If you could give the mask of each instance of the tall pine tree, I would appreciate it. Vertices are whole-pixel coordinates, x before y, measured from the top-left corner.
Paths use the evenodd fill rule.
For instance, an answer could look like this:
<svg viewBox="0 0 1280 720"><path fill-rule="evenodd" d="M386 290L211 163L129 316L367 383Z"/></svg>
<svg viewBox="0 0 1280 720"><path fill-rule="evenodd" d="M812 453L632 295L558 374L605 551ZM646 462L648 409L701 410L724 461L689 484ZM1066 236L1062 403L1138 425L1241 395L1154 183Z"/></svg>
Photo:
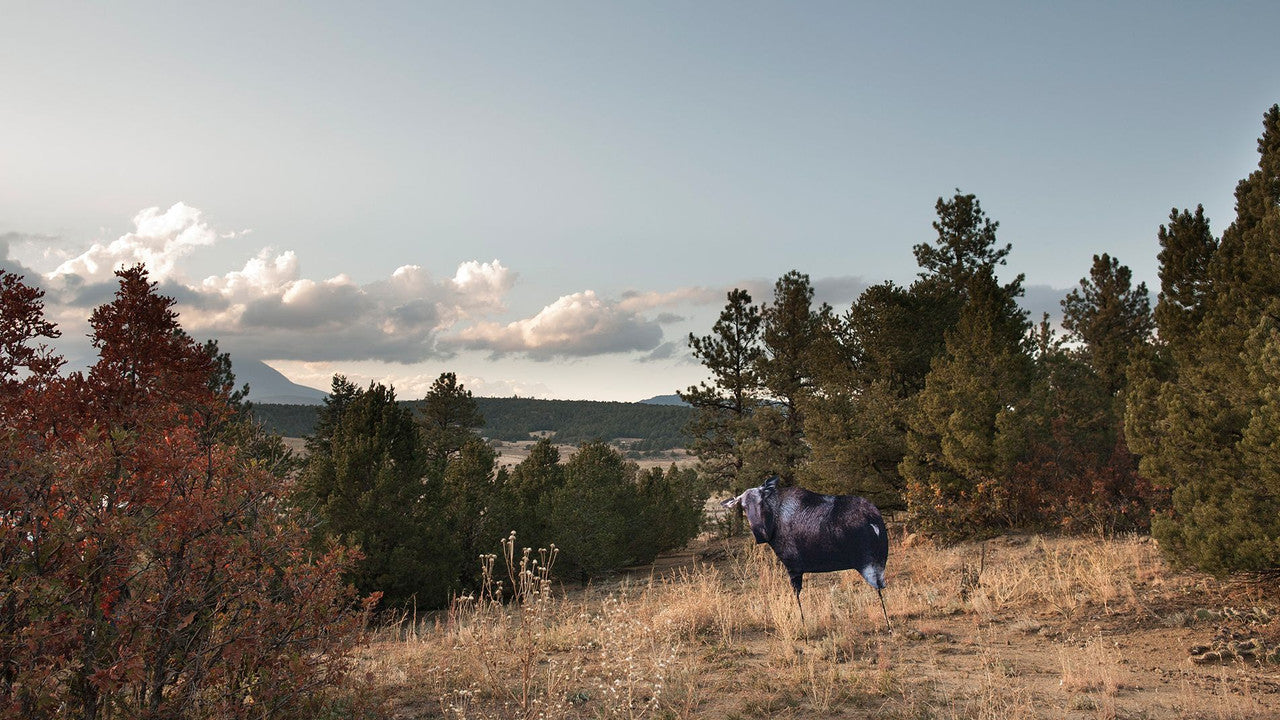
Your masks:
<svg viewBox="0 0 1280 720"><path fill-rule="evenodd" d="M1141 471L1171 492L1172 508L1153 520L1152 532L1175 560L1215 572L1280 568L1280 479L1276 472L1276 449L1280 439L1275 419L1275 356L1279 350L1275 319L1280 308L1280 106L1273 106L1264 116L1258 169L1236 185L1236 217L1213 251L1207 231L1192 234L1192 249L1182 254L1162 253L1162 290L1168 290L1167 278L1198 277L1198 273L1184 273L1183 254L1209 254L1202 284L1184 283L1185 287L1205 290L1186 293L1180 303L1193 312L1160 312L1161 336L1169 343L1175 380L1148 379L1145 393L1129 405L1128 425L1135 449L1143 453Z"/></svg>
<svg viewBox="0 0 1280 720"><path fill-rule="evenodd" d="M758 412L756 454L761 474L778 474L787 482L792 482L798 469L808 457L808 446L804 439L804 407L813 392L815 373L815 347L823 327L823 315L830 311L826 306L817 311L813 307L814 291L808 275L792 270L775 283L773 302L762 310L762 352L757 361L757 371L769 405Z"/></svg>
<svg viewBox="0 0 1280 720"><path fill-rule="evenodd" d="M1016 410L1026 393L1030 376L1030 358L1026 351L1027 321L1011 295L986 271L969 279L966 300L956 326L948 333L945 353L934 360L924 388L915 398L914 411L908 416L907 452L899 468L907 482L907 501L910 513L922 527L951 535L977 534L993 526L1007 526L1018 522L1017 488L1010 485L1010 471L1023 449L1024 426Z"/></svg>
<svg viewBox="0 0 1280 720"><path fill-rule="evenodd" d="M761 319L759 306L753 305L750 293L740 288L728 292L727 303L713 328L711 335L700 337L690 334L689 344L693 354L710 372L711 380L680 392L680 398L696 409L688 429L693 440L691 449L700 461L699 470L712 485L737 492L754 483L752 478L742 477L746 459L745 445L752 434L751 417L760 403L757 364L761 355L759 340Z"/></svg>
<svg viewBox="0 0 1280 720"><path fill-rule="evenodd" d="M1022 293L1022 275L1003 285L997 281L996 266L1004 264L1012 245L997 245L998 223L989 219L975 196L957 192L951 200L937 200L936 243L916 245L915 254L923 272L912 290L939 298L938 312L949 316L947 302L955 303L955 320L945 332L945 350L933 359L923 389L915 396L907 416L907 450L898 468L906 481L906 499L910 513L922 527L953 535L982 532L985 527L1017 523L1016 488L1010 485L1010 471L1025 446L1025 422L1016 411L1026 393L1030 377L1030 358L1027 352L1028 322L1015 301Z"/></svg>

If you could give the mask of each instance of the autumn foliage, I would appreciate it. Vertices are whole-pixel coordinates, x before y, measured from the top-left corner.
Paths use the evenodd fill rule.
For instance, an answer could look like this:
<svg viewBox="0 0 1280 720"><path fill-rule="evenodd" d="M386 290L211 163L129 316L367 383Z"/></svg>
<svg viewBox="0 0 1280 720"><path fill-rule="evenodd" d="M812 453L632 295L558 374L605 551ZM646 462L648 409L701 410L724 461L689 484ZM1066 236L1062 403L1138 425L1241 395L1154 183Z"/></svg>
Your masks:
<svg viewBox="0 0 1280 720"><path fill-rule="evenodd" d="M280 449L255 434L238 411L225 358L181 332L171 299L157 294L143 267L121 270L115 300L93 311L91 337L100 359L87 373L59 374L62 361L40 343L58 332L43 316L42 292L0 270L0 637L0 717L42 718L187 717L312 717L332 699L362 620L362 605L340 579L354 558L339 546L320 553L306 551L307 532L287 510Z"/></svg>

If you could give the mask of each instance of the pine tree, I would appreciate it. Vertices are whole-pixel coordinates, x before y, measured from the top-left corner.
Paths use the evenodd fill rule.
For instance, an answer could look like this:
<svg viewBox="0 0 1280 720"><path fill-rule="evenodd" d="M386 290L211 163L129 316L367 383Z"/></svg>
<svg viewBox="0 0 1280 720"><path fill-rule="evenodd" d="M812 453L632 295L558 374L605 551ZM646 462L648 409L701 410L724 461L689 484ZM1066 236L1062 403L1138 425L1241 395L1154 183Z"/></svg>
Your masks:
<svg viewBox="0 0 1280 720"><path fill-rule="evenodd" d="M949 201L939 197L935 205L938 220L931 223L938 236L933 245L921 243L914 246L913 251L921 270L920 279L962 302L975 277L984 274L994 275L995 267L1004 265L1013 245L998 246L996 236L999 223L988 218L975 195L957 192ZM1004 286L1004 290L1012 297L1022 296L1023 275L1018 275L1015 281Z"/></svg>
<svg viewBox="0 0 1280 720"><path fill-rule="evenodd" d="M1168 334L1160 327L1174 361L1171 380L1144 379L1144 393L1128 408L1128 427L1135 448L1142 452L1141 468L1144 474L1171 491L1171 510L1153 519L1152 532L1175 560L1215 572L1280 568L1280 517L1273 461L1278 431L1274 421L1275 318L1280 298L1280 106L1273 106L1264 116L1258 169L1236 185L1236 216L1207 262L1203 292L1187 293L1178 303L1197 312L1159 313L1161 322L1173 321ZM1196 276L1182 271L1182 254L1162 255L1162 278ZM1194 331L1188 326L1200 315ZM1185 301L1186 295L1203 302Z"/></svg>
<svg viewBox="0 0 1280 720"><path fill-rule="evenodd" d="M341 376L334 376L331 391L308 446L309 453L294 502L317 517L319 537L341 539L360 548L365 557L350 574L351 581L364 592L382 592L385 607L402 607L416 602L428 607L444 602L456 585L461 552L443 517L442 485L426 482L426 455L411 411L396 400L394 388L375 383L361 390Z"/></svg>
<svg viewBox="0 0 1280 720"><path fill-rule="evenodd" d="M1130 354L1134 349L1151 341L1154 325L1147 288L1143 282L1133 287L1131 270L1105 253L1100 256L1095 255L1089 277L1081 279L1079 288L1072 290L1062 302L1064 328L1067 332L1067 341L1078 344L1080 356L1096 373L1105 390L1114 397L1126 387L1126 370Z"/></svg>
<svg viewBox="0 0 1280 720"><path fill-rule="evenodd" d="M761 353L759 338L761 319L759 307L754 305L748 291L737 289L728 292L727 304L713 328L712 335L701 337L690 334L689 344L693 354L711 373L711 383L703 382L680 393L680 397L694 408L695 412L688 429L693 441L690 449L700 459L699 470L714 486L738 492L753 483L754 478L743 478L743 471L747 461L744 446L751 435L751 417L760 402L757 366Z"/></svg>
<svg viewBox="0 0 1280 720"><path fill-rule="evenodd" d="M922 347L944 347L932 360L922 389L912 397L906 413L906 451L898 468L905 481L908 510L922 527L953 535L982 533L991 526L1016 522L1019 489L1009 483L1009 471L1026 445L1026 420L1017 412L1030 380L1030 362L1025 345L1029 328L1024 312L1017 307L1016 299L1022 295L1022 274L1009 283L999 284L995 274L1011 251L1011 244L997 245L998 223L987 217L975 195L957 192L949 201L939 197L935 206L938 218L933 224L937 237L933 244L917 244L913 250L922 272L910 290L919 307L930 309L920 324L941 332L941 338L920 338Z"/></svg>
<svg viewBox="0 0 1280 720"><path fill-rule="evenodd" d="M587 578L640 561L634 542L641 534L642 515L636 486L634 482L635 465L626 463L620 454L602 442L584 443L563 467L564 483L553 496L550 524L561 552L561 563L566 570Z"/></svg>
<svg viewBox="0 0 1280 720"><path fill-rule="evenodd" d="M906 449L905 399L887 381L873 380L866 386L824 386L819 394L809 402L805 418L805 438L811 449L810 460L800 473L802 486L816 491L835 494L856 494L870 499L882 509L899 509L904 507L902 494L905 486L898 468Z"/></svg>
<svg viewBox="0 0 1280 720"><path fill-rule="evenodd" d="M933 358L942 352L945 342L945 332L954 322L954 306L959 293L946 293L933 282L921 281L907 289L890 282L870 287L862 294L845 315L843 333L850 348L851 361L855 369L854 385L884 384L900 397L910 396L922 389Z"/></svg>
<svg viewBox="0 0 1280 720"><path fill-rule="evenodd" d="M530 448L530 453L506 475L500 475L494 509L495 523L502 533L516 532L520 545L535 548L549 548L556 540L551 518L553 497L564 484L564 474L559 452L550 439L542 438Z"/></svg>
<svg viewBox="0 0 1280 720"><path fill-rule="evenodd" d="M442 509L434 526L435 533L449 537L444 547L456 544L457 581L464 587L473 586L478 579L478 566L475 560L482 554L494 552L498 544L512 529L496 524L501 518L497 512L499 487L496 476L496 452L478 436L472 435L448 463L443 479L443 496Z"/></svg>
<svg viewBox="0 0 1280 720"><path fill-rule="evenodd" d="M1158 254L1161 289L1154 315L1162 342L1172 347L1184 348L1194 344L1194 337L1204 316L1210 292L1209 264L1219 244L1212 233L1202 205L1197 207L1194 215L1185 209L1180 213L1175 209L1170 212L1169 224L1159 226L1158 237L1162 251Z"/></svg>
<svg viewBox="0 0 1280 720"><path fill-rule="evenodd" d="M757 423L756 428L761 441L759 459L765 473L780 475L786 483L792 481L797 470L808 456L808 447L804 440L804 407L813 390L815 375L815 349L824 324L822 316L831 310L825 306L816 312L813 307L813 289L808 276L793 270L775 282L773 303L762 309L762 353L756 363L757 373L778 422Z"/></svg>
<svg viewBox="0 0 1280 720"><path fill-rule="evenodd" d="M456 373L444 372L436 380L420 404L418 421L422 428L427 461L433 473L441 473L451 457L455 457L475 434L475 429L484 426L484 420L470 391L457 381Z"/></svg>
<svg viewBox="0 0 1280 720"><path fill-rule="evenodd" d="M1031 522L1054 528L1111 533L1122 530L1147 529L1152 494L1148 483L1137 473L1136 458L1130 453L1123 430L1124 401L1129 394L1130 357L1150 355L1153 324L1146 288L1141 284L1133 288L1130 270L1105 254L1094 257L1090 274L1062 301L1066 342L1055 339L1046 317L1038 331L1032 384L1028 395L1020 407L1027 433L1027 451L1014 474L1025 487L1022 496Z"/></svg>
<svg viewBox="0 0 1280 720"><path fill-rule="evenodd" d="M1025 427L1016 410L1026 393L1030 375L1030 361L1026 352L1027 322L1007 286L1000 286L988 269L970 278L964 293L966 300L956 325L948 332L945 353L934 360L923 390L915 397L915 410L908 415L907 451L899 468L906 481L908 510L922 527L951 535L977 534L993 526L1008 526L1019 521L1018 488L1010 484L1010 471L1025 447Z"/></svg>
<svg viewBox="0 0 1280 720"><path fill-rule="evenodd" d="M817 390L807 402L805 434L811 449L809 464L802 472L805 486L827 492L855 494L870 498L883 508L902 508L905 483L898 469L906 450L907 412L912 397L923 388L932 358L944 349L945 331L954 321L955 298L931 281L919 280L909 290L888 282L868 288L842 317L834 319L819 336L820 355L816 370Z"/></svg>

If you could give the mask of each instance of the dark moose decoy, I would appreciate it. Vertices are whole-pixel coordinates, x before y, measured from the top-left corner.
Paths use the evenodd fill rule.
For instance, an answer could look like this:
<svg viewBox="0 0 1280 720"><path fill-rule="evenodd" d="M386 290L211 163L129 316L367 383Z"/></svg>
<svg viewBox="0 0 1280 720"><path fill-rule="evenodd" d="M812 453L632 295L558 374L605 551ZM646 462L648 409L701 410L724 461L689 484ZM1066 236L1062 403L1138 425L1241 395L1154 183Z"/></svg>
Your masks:
<svg viewBox="0 0 1280 720"><path fill-rule="evenodd" d="M725 508L742 507L757 543L768 543L788 571L803 623L803 608L800 599L804 573L813 573L857 569L879 595L888 631L892 633L883 596L884 574L888 553L888 536L881 514L874 504L864 498L850 495L824 495L796 487L778 487L779 477L773 476L762 485L721 503Z"/></svg>

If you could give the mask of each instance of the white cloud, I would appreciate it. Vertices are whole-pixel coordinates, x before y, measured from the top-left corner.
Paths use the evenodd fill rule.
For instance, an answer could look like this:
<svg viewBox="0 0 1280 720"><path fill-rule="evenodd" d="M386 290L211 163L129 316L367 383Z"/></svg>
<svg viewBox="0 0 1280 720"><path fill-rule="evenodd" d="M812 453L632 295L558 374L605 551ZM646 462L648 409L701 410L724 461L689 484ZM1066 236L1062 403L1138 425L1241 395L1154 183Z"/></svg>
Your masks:
<svg viewBox="0 0 1280 720"><path fill-rule="evenodd" d="M196 329L215 333L234 346L244 346L265 359L382 360L405 363L449 354L437 346L437 335L463 321L501 311L505 294L513 286L515 275L498 261L462 263L453 279L437 280L417 264L400 266L387 279L361 285L343 274L321 281L299 277L296 258L291 252L279 254L265 251L247 264L244 270L205 280L202 287L223 296L229 305L217 313L196 319Z"/></svg>
<svg viewBox="0 0 1280 720"><path fill-rule="evenodd" d="M201 286L203 290L215 292L224 296L241 298L267 296L299 278L297 257L293 251L275 254L272 248L268 247L261 250L257 256L247 261L242 270L230 272L222 276L212 276L205 278Z"/></svg>
<svg viewBox="0 0 1280 720"><path fill-rule="evenodd" d="M470 316L505 311L504 297L514 284L517 275L504 267L496 259L489 263L481 263L474 261L462 263L451 282L455 295L455 308L459 316Z"/></svg>
<svg viewBox="0 0 1280 720"><path fill-rule="evenodd" d="M95 243L83 253L64 262L50 273L51 278L75 275L87 284L111 280L114 272L121 267L144 263L154 280L163 280L178 277L177 263L197 248L215 243L220 237L206 222L200 210L179 202L163 212L156 206L138 212L133 219L135 229L108 244Z"/></svg>
<svg viewBox="0 0 1280 720"><path fill-rule="evenodd" d="M166 210L154 207L142 210L133 217L134 230L108 243L99 243L58 265L44 280L64 304L81 308L108 301L115 289L115 270L143 262L162 292L176 297L183 327L194 336L219 338L225 348L257 359L380 360L403 363L450 354L436 346L438 334L460 323L479 320L505 310L504 300L517 275L495 259L491 262L467 261L458 266L452 277L437 279L419 265L402 265L387 278L362 285L344 274L321 280L303 277L298 254L266 247L247 261L241 269L188 282L181 263L197 249L243 233L218 233L199 209L178 202ZM9 246L22 238L10 233L0 238L0 248L8 255ZM69 306L68 314L82 312Z"/></svg>
<svg viewBox="0 0 1280 720"><path fill-rule="evenodd" d="M590 290L561 297L530 318L505 324L481 322L461 330L448 342L467 349L487 350L497 355L520 353L539 359L651 350L658 346L663 336L660 325L616 304L604 301Z"/></svg>
<svg viewBox="0 0 1280 720"><path fill-rule="evenodd" d="M651 291L647 292L632 291L624 294L618 305L620 309L630 312L641 312L659 308L678 307L686 307L692 305L703 305L725 301L727 291L700 287L689 287L666 292Z"/></svg>

